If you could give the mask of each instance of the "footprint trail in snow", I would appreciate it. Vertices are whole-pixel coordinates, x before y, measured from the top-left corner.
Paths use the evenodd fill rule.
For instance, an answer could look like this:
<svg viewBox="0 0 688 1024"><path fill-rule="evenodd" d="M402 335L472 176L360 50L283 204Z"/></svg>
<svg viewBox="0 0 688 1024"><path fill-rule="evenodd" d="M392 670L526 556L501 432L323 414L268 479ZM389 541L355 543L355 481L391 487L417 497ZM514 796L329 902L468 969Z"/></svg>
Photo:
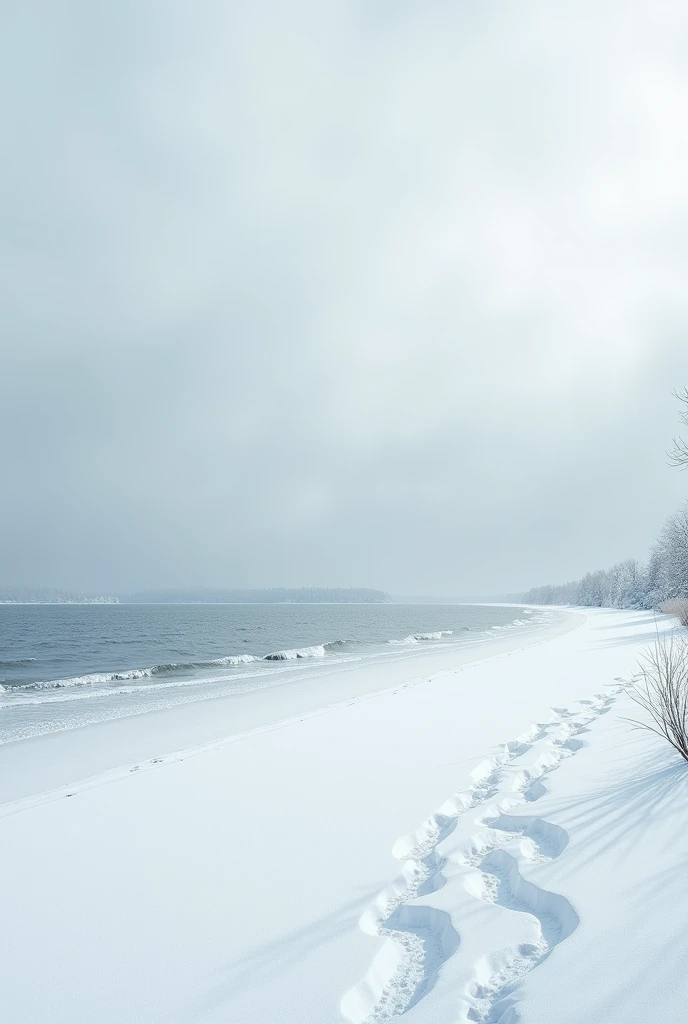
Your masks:
<svg viewBox="0 0 688 1024"><path fill-rule="evenodd" d="M546 793L543 778L585 745L577 736L609 709L623 687L612 694L578 702L581 710L555 707L550 722L533 724L527 731L501 747L499 754L481 763L471 772L472 786L451 797L414 832L397 840L392 853L404 863L400 873L379 895L360 920L360 928L367 934L384 936L386 940L363 980L345 995L341 1004L342 1016L352 1024L380 1024L405 1014L429 993L443 964L458 950L461 940L448 912L421 903L421 898L440 890L447 882L459 878L466 891L478 900L529 916L536 926L536 940L497 951L474 964L473 977L460 997L456 1024L497 1024L511 1019L510 1009L515 1005L514 985L543 961L578 926L577 914L565 897L539 888L520 873L519 860L532 863L558 857L568 845L568 833L558 826L534 815L511 815L515 807L526 809ZM478 830L448 859L438 849L453 832L464 815L481 807ZM533 763L523 767L512 764L537 746L538 752Z"/></svg>

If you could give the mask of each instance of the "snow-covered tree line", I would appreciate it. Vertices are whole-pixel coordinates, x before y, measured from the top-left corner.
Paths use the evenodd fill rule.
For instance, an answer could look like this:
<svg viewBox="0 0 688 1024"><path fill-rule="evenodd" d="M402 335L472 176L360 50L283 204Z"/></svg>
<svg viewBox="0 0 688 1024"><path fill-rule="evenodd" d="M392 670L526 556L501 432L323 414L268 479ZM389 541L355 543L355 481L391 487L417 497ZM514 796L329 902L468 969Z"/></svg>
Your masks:
<svg viewBox="0 0 688 1024"><path fill-rule="evenodd" d="M521 596L523 601L535 604L563 604L627 608L656 608L665 602L688 597L688 501L668 519L650 553L648 561L644 566L634 559L620 562L605 570L588 573L581 579L558 585L536 587Z"/></svg>

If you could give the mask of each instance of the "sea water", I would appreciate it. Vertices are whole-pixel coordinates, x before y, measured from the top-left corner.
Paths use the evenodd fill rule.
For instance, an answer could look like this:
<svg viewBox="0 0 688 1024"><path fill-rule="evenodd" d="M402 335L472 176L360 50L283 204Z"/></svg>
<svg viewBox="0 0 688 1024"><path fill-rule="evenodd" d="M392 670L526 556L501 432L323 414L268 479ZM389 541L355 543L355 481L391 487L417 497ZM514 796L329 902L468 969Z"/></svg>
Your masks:
<svg viewBox="0 0 688 1024"><path fill-rule="evenodd" d="M0 743L213 697L284 685L328 664L409 658L431 649L446 650L484 644L501 631L520 632L532 629L551 613L517 607L413 604L355 605L205 605L0 605Z"/></svg>

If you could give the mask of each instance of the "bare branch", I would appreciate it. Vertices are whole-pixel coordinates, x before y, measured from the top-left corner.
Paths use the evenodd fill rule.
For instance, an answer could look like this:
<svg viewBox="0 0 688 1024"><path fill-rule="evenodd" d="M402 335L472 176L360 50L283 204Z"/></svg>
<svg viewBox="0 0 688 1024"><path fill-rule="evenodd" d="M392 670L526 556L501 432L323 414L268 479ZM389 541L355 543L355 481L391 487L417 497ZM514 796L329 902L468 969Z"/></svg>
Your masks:
<svg viewBox="0 0 688 1024"><path fill-rule="evenodd" d="M679 437L673 439L673 447L668 454L670 465L683 469L688 467L688 441ZM688 387L684 387L682 391L678 391L674 392L675 396L683 407L680 412L680 419L683 424L688 426Z"/></svg>
<svg viewBox="0 0 688 1024"><path fill-rule="evenodd" d="M627 687L627 693L648 716L649 720L632 720L633 727L650 730L665 739L688 762L688 643L684 638L658 636L653 648L642 654L638 673Z"/></svg>

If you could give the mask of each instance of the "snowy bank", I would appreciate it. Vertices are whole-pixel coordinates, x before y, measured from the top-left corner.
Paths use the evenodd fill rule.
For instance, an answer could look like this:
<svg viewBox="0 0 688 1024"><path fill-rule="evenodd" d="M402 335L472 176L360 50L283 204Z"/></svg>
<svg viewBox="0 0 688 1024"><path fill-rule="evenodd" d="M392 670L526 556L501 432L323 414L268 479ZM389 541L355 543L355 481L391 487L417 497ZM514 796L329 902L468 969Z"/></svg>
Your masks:
<svg viewBox="0 0 688 1024"><path fill-rule="evenodd" d="M388 1020L401 1013L410 1022L522 1021L526 1024L682 1020L688 989L682 968L687 944L682 935L687 882L680 866L688 773L652 735L632 732L623 720L630 708L616 681L632 673L639 651L654 638L656 624L648 614L597 611L563 617L546 632L496 640L462 663L430 672L436 654L403 663L405 672L376 693L354 673L299 692L288 718L284 692L270 712L245 711L232 719L233 704L208 700L187 725L187 750L169 749L182 730L180 716L152 713L132 741L132 718L53 737L7 745L3 770L62 754L51 784L39 789L48 772L35 769L30 782L4 783L0 816L0 858L5 892L0 968L1 1015L8 1024L53 1024L96 1019L100 1023L324 1024ZM135 747L147 757L128 764L125 755Z"/></svg>

